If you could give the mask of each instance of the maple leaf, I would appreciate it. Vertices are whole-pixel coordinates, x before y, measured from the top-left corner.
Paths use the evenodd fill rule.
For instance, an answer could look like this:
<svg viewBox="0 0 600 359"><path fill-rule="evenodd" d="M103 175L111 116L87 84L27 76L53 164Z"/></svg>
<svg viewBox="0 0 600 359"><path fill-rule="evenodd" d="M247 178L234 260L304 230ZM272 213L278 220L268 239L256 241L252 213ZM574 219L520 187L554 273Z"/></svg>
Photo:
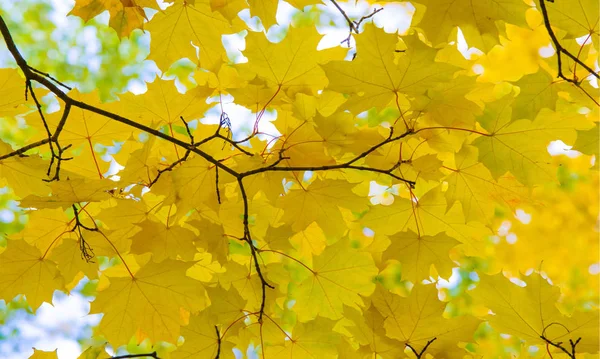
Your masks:
<svg viewBox="0 0 600 359"><path fill-rule="evenodd" d="M518 336L532 343L545 343L541 336L545 337L554 342L564 342L581 338L581 344L577 346L579 352L597 353L599 342L598 311L594 310L590 313L576 313L569 317L562 314L555 305L560 294L558 288L552 286L540 275L535 273L523 279L525 287L517 286L501 274L493 276L483 276L480 282L472 292L473 297L482 302L494 312L494 316L487 318L498 330Z"/></svg>
<svg viewBox="0 0 600 359"><path fill-rule="evenodd" d="M333 331L335 321L323 318L319 318L305 323L297 323L287 341L285 341L285 346L270 346L264 354L270 357L291 357L337 358L336 346L340 339L340 334Z"/></svg>
<svg viewBox="0 0 600 359"><path fill-rule="evenodd" d="M19 294L25 295L34 312L43 302L51 302L54 289L64 289L63 279L60 275L56 266L56 263L46 258L44 254L34 247L21 240L14 240L9 242L6 250L0 254L0 285L0 298L9 301Z"/></svg>
<svg viewBox="0 0 600 359"><path fill-rule="evenodd" d="M279 203L281 208L286 208L283 219L285 221L290 221L293 217L292 229L299 231L304 229L309 226L312 222L316 221L326 234L333 235L341 235L344 231L345 227L339 207L348 208L358 212L364 210L365 206L356 201L357 196L352 193L353 184L346 183L334 180L322 180L318 179L305 189L296 189L291 191L284 196Z"/></svg>
<svg viewBox="0 0 600 359"><path fill-rule="evenodd" d="M539 71L536 73L524 76L514 84L519 87L520 91L519 96L515 100L512 106L512 113L513 119L530 119L535 118L539 111L543 108L548 108L554 111L559 89L554 79L549 74L544 71Z"/></svg>
<svg viewBox="0 0 600 359"><path fill-rule="evenodd" d="M30 207L39 208L56 208L61 207L64 209L71 207L74 203L87 202L96 202L110 198L109 190L114 188L114 182L107 180L98 180L72 179L53 183L49 186L53 189L53 195L44 197L32 195L25 197L21 202L21 206L26 208Z"/></svg>
<svg viewBox="0 0 600 359"><path fill-rule="evenodd" d="M19 196L23 197L30 194L41 195L46 195L50 192L47 184L42 180L46 178L47 166L40 157L34 156L24 158L18 157L11 157L0 160L0 174L3 182L9 185ZM12 148L4 142L0 140L0 153L7 154L12 152Z"/></svg>
<svg viewBox="0 0 600 359"><path fill-rule="evenodd" d="M78 358L79 359L98 359L102 357L108 356L105 349L105 345L101 345L99 346L92 346L88 347L85 351L84 350Z"/></svg>
<svg viewBox="0 0 600 359"><path fill-rule="evenodd" d="M150 52L150 59L154 60L160 69L166 70L178 59L187 58L193 61L197 60L196 51L191 42L200 48L200 57L199 62L202 67L211 71L222 63L225 52L221 42L221 34L231 33L235 32L227 20L221 15L212 11L208 4L198 3L191 1L179 1L164 11L160 11L146 27L152 38Z"/></svg>
<svg viewBox="0 0 600 359"><path fill-rule="evenodd" d="M28 358L31 359L56 359L58 358L57 353L57 348L53 351L44 351L33 348L34 349L34 353Z"/></svg>
<svg viewBox="0 0 600 359"><path fill-rule="evenodd" d="M292 95L299 92L313 94L324 87L327 82L327 78L319 65L325 63L332 57L341 56L342 52L335 49L317 51L317 46L321 37L313 27L295 28L291 27L283 43L271 43L263 33L251 33L246 37L247 47L243 54L249 59L247 64L237 65L242 69L255 73L257 77L265 81L268 86L272 88L273 98L281 89Z"/></svg>
<svg viewBox="0 0 600 359"><path fill-rule="evenodd" d="M473 140L473 145L479 149L479 159L490 171L495 179L509 171L522 183L526 185L531 185L542 182L555 177L550 166L550 156L545 147L552 141L560 138L565 143L573 143L576 135L575 128L584 129L590 125L585 118L579 114L569 115L544 109L540 111L535 120L526 120L510 121L511 111L509 106L510 100L500 100L498 106L491 106L478 121L490 134Z"/></svg>
<svg viewBox="0 0 600 359"><path fill-rule="evenodd" d="M201 314L192 316L188 325L182 328L181 333L185 339L184 344L171 356L176 359L181 358L191 358L204 357L211 358L215 357L219 349L223 349L223 358L234 358L231 346L231 344L225 346L230 348L220 348L219 332L215 330L215 326L210 324L213 320L207 312L203 311Z"/></svg>
<svg viewBox="0 0 600 359"><path fill-rule="evenodd" d="M80 17L86 22L108 9L110 15L109 24L117 33L119 37L127 37L135 28L142 28L143 23L147 18L141 5L156 8L157 4L151 0L77 0L73 8L68 14Z"/></svg>
<svg viewBox="0 0 600 359"><path fill-rule="evenodd" d="M467 221L477 221L488 222L495 212L496 207L502 206L513 210L524 202L528 202L528 189L508 174L494 180L489 170L477 160L478 156L477 149L471 146L465 146L455 155L456 169L449 169L453 172L446 178L449 186L446 195L449 210L456 200L460 202Z"/></svg>
<svg viewBox="0 0 600 359"><path fill-rule="evenodd" d="M525 25L525 12L528 7L522 0L490 0L480 1L475 4L468 1L449 1L437 2L433 0L417 0L416 3L427 7L422 10L417 7L417 13L413 19L413 24L416 24L428 34L428 39L436 45L447 41L453 27L460 27L468 43L475 47L482 49L489 49L489 44L497 42L498 30L494 21L500 20L519 25Z"/></svg>
<svg viewBox="0 0 600 359"><path fill-rule="evenodd" d="M600 18L599 13L599 6L596 1L584 0L578 0L570 4L564 1L557 1L546 5L552 25L567 31L569 36L573 38L586 35L591 38L596 47L598 45L600 33L599 22Z"/></svg>
<svg viewBox="0 0 600 359"><path fill-rule="evenodd" d="M397 340L387 337L383 329L384 322L384 318L372 305L363 313L353 308L345 307L344 312L346 319L352 323L352 326L348 327L348 331L353 335L353 337L360 345L358 355L354 350L350 351L358 358L370 357L377 355L387 359L396 358L403 354L403 344ZM343 353L342 349L338 352ZM343 354L350 355L350 353Z"/></svg>
<svg viewBox="0 0 600 359"><path fill-rule="evenodd" d="M373 304L385 319L383 325L388 336L405 344L413 346L419 352L431 339L436 338L428 347L427 353L438 355L442 358L461 358L464 353L464 349L458 347L458 343L471 341L473 332L480 322L472 317L461 317L446 319L442 315L447 304L438 300L438 291L435 285L419 285L413 288L408 298L404 298L378 287L377 295L373 297Z"/></svg>
<svg viewBox="0 0 600 359"><path fill-rule="evenodd" d="M180 328L185 322L181 310L196 311L205 308L205 290L201 283L185 276L185 272L192 264L168 259L160 263L149 262L141 268L132 276L128 278L111 277L109 287L99 292L91 307L91 312L97 313L101 312L105 314L100 323L99 329L109 342L115 345L127 343L134 334L138 339L149 338L154 341L161 340L176 342L180 332Z"/></svg>
<svg viewBox="0 0 600 359"><path fill-rule="evenodd" d="M596 123L592 129L582 131L578 131L577 139L573 145L573 149L589 155L595 155L598 159L599 149L599 133L598 124Z"/></svg>
<svg viewBox="0 0 600 359"><path fill-rule="evenodd" d="M156 262L162 262L165 258L177 259L178 256L186 260L192 260L196 249L193 243L195 236L191 230L178 225L166 225L150 220L146 220L137 225L143 229L132 237L132 245L131 249L132 253L142 254L150 252L153 253L153 260Z"/></svg>
<svg viewBox="0 0 600 359"><path fill-rule="evenodd" d="M383 261L392 259L397 260L402 263L402 278L414 283L429 277L430 267L433 263L441 277L449 277L452 268L454 264L447 254L452 248L459 244L459 242L443 233L438 234L435 236L421 236L409 230L406 232L402 232L390 237L391 244L385 251L382 256Z"/></svg>
<svg viewBox="0 0 600 359"><path fill-rule="evenodd" d="M357 50L360 54L354 61L332 62L323 66L326 72L329 83L328 89L353 95L343 104L344 108L349 109L356 114L374 107L381 108L386 106L392 100L398 101L399 96L415 96L424 94L428 89L441 82L449 80L457 69L451 65L434 61L437 51L427 46L416 37L407 37L403 39L407 48L396 60L396 51L398 40L396 35L387 33L373 26L368 26L357 38Z"/></svg>
<svg viewBox="0 0 600 359"><path fill-rule="evenodd" d="M351 248L347 240L341 240L329 247L322 253L314 258L311 271L303 281L299 283L297 288L295 309L301 321L314 318L318 315L326 318L337 319L341 317L343 304L356 308L363 303L359 295L370 295L375 288L370 278L378 272L374 266L372 260L368 254ZM321 303L317 306L313 304Z"/></svg>
<svg viewBox="0 0 600 359"><path fill-rule="evenodd" d="M16 69L0 69L0 99L0 116L5 117L17 114L22 113L22 107L25 102L24 91L25 93L25 82Z"/></svg>
<svg viewBox="0 0 600 359"><path fill-rule="evenodd" d="M81 246L80 243L81 239L74 240L65 238L62 243L54 248L48 258L56 263L61 276L64 278L65 283L71 283L76 278L79 273L82 273L90 279L97 279L99 269L98 264L92 261L82 260Z"/></svg>

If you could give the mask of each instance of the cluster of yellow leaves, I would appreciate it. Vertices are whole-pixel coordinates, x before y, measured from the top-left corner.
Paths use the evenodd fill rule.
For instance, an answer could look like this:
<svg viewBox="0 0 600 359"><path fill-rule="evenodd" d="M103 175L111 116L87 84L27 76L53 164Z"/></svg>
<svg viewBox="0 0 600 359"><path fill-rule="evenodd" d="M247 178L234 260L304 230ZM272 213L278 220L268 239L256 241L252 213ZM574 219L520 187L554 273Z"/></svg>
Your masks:
<svg viewBox="0 0 600 359"><path fill-rule="evenodd" d="M277 0L177 0L164 9L151 0L77 0L71 14L88 20L108 9L111 25L121 37L138 28L151 33L150 58L163 72L182 57L196 62L195 87L181 94L170 80L156 79L143 95L123 94L117 102L101 103L96 94L67 93L72 99L117 114L155 132L148 135L115 119L73 105L64 123L64 109L41 118L24 96L24 80L16 69L0 69L0 117L21 115L36 132L32 144L60 131L58 142L65 147L59 181L46 182L50 157L47 146L31 148L27 156L6 156L16 148L0 141L0 180L14 191L30 218L25 230L10 237L6 248L0 249L0 300L24 295L34 311L57 290L69 291L85 276L99 285L90 312L104 314L96 334L115 348L133 340L172 343L160 356L175 358L233 358L233 347L244 353L251 347L266 358L426 358L508 358L511 348L475 337L484 320L523 347L560 355L541 336L557 343L580 339L576 352L598 354L598 274L588 270L598 265L598 172L589 162L598 157L598 91L586 81L577 85L558 79L556 57L542 57L538 50L551 42L538 9L521 0L483 1L450 1L416 0L411 35L389 34L367 22L355 36L355 57L344 47L316 50L321 38L314 24L290 26L283 41L271 42L264 31L253 31L236 15L246 7L267 28L276 23ZM598 3L582 0L572 10L565 0L546 3L565 48L572 48L592 67L597 64ZM199 121L213 105L206 100L228 96L255 115L254 131L246 141L234 142L226 122L216 127ZM475 287L456 298L441 297L439 277L447 278L461 265L480 274ZM245 64L228 60L221 36L245 31ZM546 146L558 139L582 152L576 165L551 158ZM389 186L391 199L376 205L369 200L372 182ZM277 114L273 124L278 133L258 134L260 120L267 111ZM482 53L467 59L458 52L458 27L469 45ZM562 71L583 79L585 70L563 57ZM88 348L81 358L105 357L104 346ZM509 242L496 232L503 222L513 223ZM521 223L512 216L522 208L532 215L531 223ZM322 1L295 0L288 3L300 10ZM110 177L108 156L125 167ZM572 189L565 189L566 176L580 176ZM36 351L31 358L53 358L57 354ZM589 34L591 41L579 46L574 38ZM540 358L525 349L514 356ZM110 155L106 149L118 142L120 150ZM149 20L143 8L158 10Z"/></svg>

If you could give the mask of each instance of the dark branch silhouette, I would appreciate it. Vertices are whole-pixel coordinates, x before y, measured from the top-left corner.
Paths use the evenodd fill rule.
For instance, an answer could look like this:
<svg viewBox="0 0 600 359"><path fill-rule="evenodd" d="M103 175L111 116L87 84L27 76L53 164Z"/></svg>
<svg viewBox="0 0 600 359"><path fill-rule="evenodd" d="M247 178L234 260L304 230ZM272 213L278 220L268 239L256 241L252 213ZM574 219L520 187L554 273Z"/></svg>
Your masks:
<svg viewBox="0 0 600 359"><path fill-rule="evenodd" d="M155 350L155 352L142 354L131 354L116 356L111 357L108 359L116 359L135 358L141 358L148 357L156 359L161 359L159 358Z"/></svg>
<svg viewBox="0 0 600 359"><path fill-rule="evenodd" d="M349 33L346 39L342 40L341 43L346 43L350 47L350 40L353 32L357 34L359 33L359 28L362 22L372 17L379 12L383 10L383 8L375 9L369 14L362 17L357 21L351 20L347 14L340 6L335 0L330 0L337 9L343 16L347 22L349 27Z"/></svg>
<svg viewBox="0 0 600 359"><path fill-rule="evenodd" d="M568 357L572 359L576 359L576 347L581 340L582 338L580 337L576 340L569 339L570 349L566 348L563 346L563 342L554 342L547 338L543 335L540 336L541 340L542 339L548 344L559 349L563 352L567 354Z"/></svg>
<svg viewBox="0 0 600 359"><path fill-rule="evenodd" d="M542 12L544 24L554 46L556 50L558 72L557 77L562 79L576 86L598 105L598 103L596 99L581 87L581 82L586 78L591 75L600 80L600 76L599 74L562 46L555 34L551 26L551 22L546 5L546 1L553 2L549 0L539 0L541 13ZM564 75L562 65L562 57L561 53L573 60L577 64L586 70L590 74L585 76L581 81L574 71L572 79Z"/></svg>
<svg viewBox="0 0 600 359"><path fill-rule="evenodd" d="M433 339L429 340L420 352L415 349L414 347L407 343L406 342L406 347L407 347L415 354L417 359L425 358L424 357L425 353L427 349L437 338L434 337Z"/></svg>

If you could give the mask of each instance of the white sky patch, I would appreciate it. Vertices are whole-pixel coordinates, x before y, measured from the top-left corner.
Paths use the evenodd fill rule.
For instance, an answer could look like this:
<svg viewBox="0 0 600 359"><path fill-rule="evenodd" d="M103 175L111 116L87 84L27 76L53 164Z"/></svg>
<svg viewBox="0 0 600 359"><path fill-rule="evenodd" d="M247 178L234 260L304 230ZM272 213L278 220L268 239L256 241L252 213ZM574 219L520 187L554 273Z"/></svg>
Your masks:
<svg viewBox="0 0 600 359"><path fill-rule="evenodd" d="M4 210L0 210L0 222L5 223L11 223L14 221L15 217L15 216L14 212L8 209L2 209Z"/></svg>
<svg viewBox="0 0 600 359"><path fill-rule="evenodd" d="M591 40L591 36L589 35L583 35L583 36L576 38L576 40L577 44L581 46L590 44L592 42Z"/></svg>
<svg viewBox="0 0 600 359"><path fill-rule="evenodd" d="M600 274L600 263L593 263L595 264L591 264L588 269L588 272L593 275L597 275Z"/></svg>
<svg viewBox="0 0 600 359"><path fill-rule="evenodd" d="M460 282L461 278L460 274L459 269L458 267L454 267L453 269L452 267L452 274L448 280L445 279L440 277L437 282L438 284L438 288L452 288L457 286Z"/></svg>
<svg viewBox="0 0 600 359"><path fill-rule="evenodd" d="M363 235L364 235L369 238L373 238L375 234L375 232L371 229L367 227L364 227L363 230Z"/></svg>
<svg viewBox="0 0 600 359"><path fill-rule="evenodd" d="M580 156L581 154L579 151L571 150L572 146L566 145L562 140L557 140L550 143L547 148L548 151L552 156L565 155L570 158L575 158Z"/></svg>
<svg viewBox="0 0 600 359"><path fill-rule="evenodd" d="M505 236L509 233L510 227L511 229L512 224L510 221L506 220L504 221L503 221L498 229L498 235L501 236Z"/></svg>
<svg viewBox="0 0 600 359"><path fill-rule="evenodd" d="M22 311L15 313L15 317L0 326L0 334L6 335L14 330L18 330L18 335L9 341L0 341L0 351L3 359L24 359L33 353L32 346L39 350L50 351L58 350L58 358L63 359L75 359L81 354L82 349L76 339L92 337L91 326L97 325L102 315L89 315L90 304L86 298L75 292L69 295L55 290L53 301L53 305L46 303L42 304L34 316L26 314Z"/></svg>
<svg viewBox="0 0 600 359"><path fill-rule="evenodd" d="M528 213L521 209L517 209L515 214L515 218L517 218L521 223L525 224L529 224L531 221L532 216Z"/></svg>
<svg viewBox="0 0 600 359"><path fill-rule="evenodd" d="M372 22L378 27L383 28L385 32L390 33L398 32L402 35L406 34L410 26L415 9L413 5L408 2L392 3L373 5L363 0L346 2L338 1L339 6L344 10L350 19L358 21L364 16L367 16L377 9L385 9L375 14L372 18L364 20L359 28L361 33L365 24ZM318 5L324 11L321 19L323 23L333 22L334 26L320 26L318 29L324 36L319 44L318 49L322 49L339 46L341 42L347 38L349 34L349 27L346 20L331 2ZM350 47L355 49L356 43L353 35L350 40ZM346 42L341 46L347 46Z"/></svg>
<svg viewBox="0 0 600 359"><path fill-rule="evenodd" d="M475 74L479 75L483 74L485 69L484 68L481 64L476 64L472 66L472 70Z"/></svg>
<svg viewBox="0 0 600 359"><path fill-rule="evenodd" d="M552 44L550 43L546 46L542 47L538 50L538 54L543 58L549 58L555 55L555 50Z"/></svg>
<svg viewBox="0 0 600 359"><path fill-rule="evenodd" d="M512 277L508 279L513 283L521 287L526 287L526 282L520 279L515 277Z"/></svg>
<svg viewBox="0 0 600 359"><path fill-rule="evenodd" d="M395 185L390 187L388 186L378 184L376 181L370 181L369 194L371 203L375 205L380 204L388 206L394 203L394 195L399 195L399 185Z"/></svg>
<svg viewBox="0 0 600 359"><path fill-rule="evenodd" d="M415 10L414 6L408 2L401 2L399 3L388 3L383 5L384 10L378 13L373 17L375 25L379 27L383 27L384 31L388 33L393 33L397 32L401 35L405 35L410 27Z"/></svg>
<svg viewBox="0 0 600 359"><path fill-rule="evenodd" d="M508 233L505 238L507 242L507 243L512 244L516 243L518 238L516 234L511 232L512 233Z"/></svg>
<svg viewBox="0 0 600 359"><path fill-rule="evenodd" d="M479 49L472 47L470 49L463 34L460 28L458 28L457 35L457 47L458 51L462 54L464 58L469 60L474 57L478 57L484 54ZM483 73L483 66L481 71Z"/></svg>

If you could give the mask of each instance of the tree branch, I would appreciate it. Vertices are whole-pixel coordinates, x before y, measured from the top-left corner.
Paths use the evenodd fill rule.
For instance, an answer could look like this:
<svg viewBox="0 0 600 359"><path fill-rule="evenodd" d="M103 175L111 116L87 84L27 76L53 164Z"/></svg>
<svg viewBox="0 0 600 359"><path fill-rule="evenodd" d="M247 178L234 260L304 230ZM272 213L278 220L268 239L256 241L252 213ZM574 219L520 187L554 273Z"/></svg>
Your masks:
<svg viewBox="0 0 600 359"><path fill-rule="evenodd" d="M116 356L111 357L108 359L120 359L133 358L137 358L148 357L156 359L160 359L157 355L156 351L155 351L151 353L139 354L131 354Z"/></svg>
<svg viewBox="0 0 600 359"><path fill-rule="evenodd" d="M424 347L420 352L417 352L417 350L409 344L408 343L404 344L415 354L417 359L419 359L423 358L425 353L427 349L437 338L434 337L434 338L428 341Z"/></svg>
<svg viewBox="0 0 600 359"><path fill-rule="evenodd" d="M258 261L258 254L257 256L258 249L254 245L251 235L249 225L249 209L248 198L243 183L243 178L239 178L238 182L243 203L243 215L244 237L241 239L248 243L254 264L261 283L262 296L258 319L259 323L262 323L262 319L266 302L266 287L273 289L275 288L267 282L263 274Z"/></svg>
<svg viewBox="0 0 600 359"><path fill-rule="evenodd" d="M546 343L559 349L563 352L567 354L569 358L574 359L576 359L576 347L581 340L583 338L579 337L575 342L571 339L569 339L570 349L570 351L566 348L563 346L563 342L556 342L556 343L547 338L543 335L539 337L544 340Z"/></svg>
<svg viewBox="0 0 600 359"><path fill-rule="evenodd" d="M552 29L548 13L545 2L547 0L539 0L540 6L544 21L544 24L551 39L556 49L556 52L558 64L558 77L563 79L568 82L578 85L580 83L577 78L568 78L563 74L562 69L562 64L561 53L566 55L582 67L592 75L599 79L600 79L600 75L572 54L561 45Z"/></svg>
<svg viewBox="0 0 600 359"><path fill-rule="evenodd" d="M100 115L113 120L143 131L175 144L196 154L233 176L237 177L238 173L211 156L207 153L189 145L185 142L156 130L116 114L74 99L69 96L50 80L44 76L41 75L31 69L22 56L16 46L8 28L2 16L0 16L0 29L8 49L22 71L28 81L35 81L41 84L51 91L67 105L74 106Z"/></svg>
<svg viewBox="0 0 600 359"><path fill-rule="evenodd" d="M215 330L217 338L217 352L215 358L215 359L219 359L220 355L221 347L221 338L218 327L215 324Z"/></svg>
<svg viewBox="0 0 600 359"><path fill-rule="evenodd" d="M362 17L357 21L351 20L347 14L340 6L335 0L330 0L337 9L343 16L346 20L349 26L349 33L346 39L340 42L345 43L350 47L350 41L353 31L357 34L359 33L359 28L362 22L372 17L379 12L383 10L383 8L375 9L369 14Z"/></svg>

